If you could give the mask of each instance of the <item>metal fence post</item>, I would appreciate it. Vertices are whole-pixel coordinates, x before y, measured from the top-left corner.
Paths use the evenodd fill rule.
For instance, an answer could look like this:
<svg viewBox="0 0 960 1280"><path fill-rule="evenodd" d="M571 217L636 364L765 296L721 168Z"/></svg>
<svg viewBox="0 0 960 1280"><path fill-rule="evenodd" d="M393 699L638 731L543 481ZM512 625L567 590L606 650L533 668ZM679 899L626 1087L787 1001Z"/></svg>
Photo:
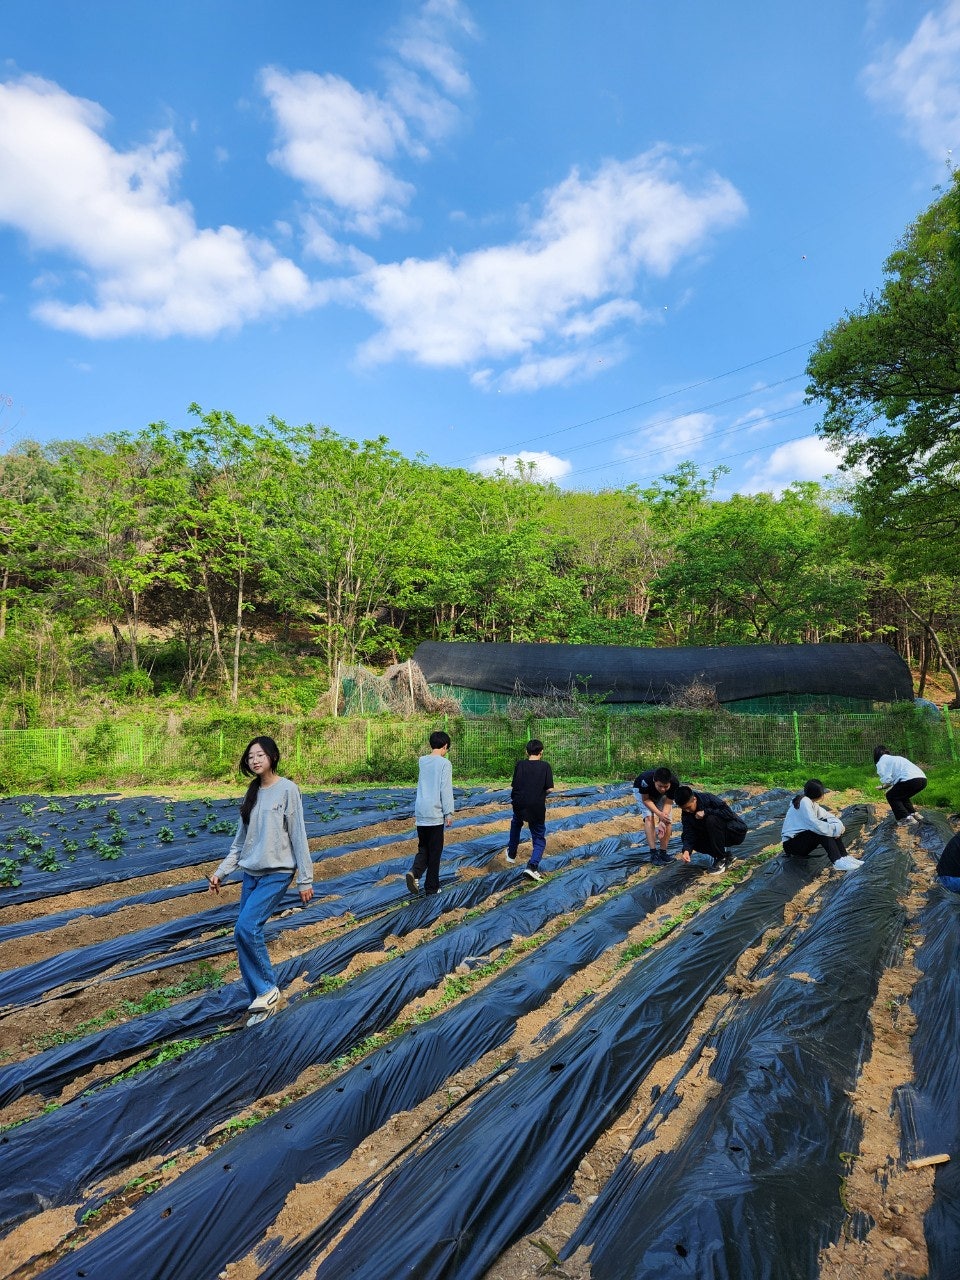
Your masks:
<svg viewBox="0 0 960 1280"><path fill-rule="evenodd" d="M795 756L795 760L798 765L802 763L798 713L794 710L792 714L793 722L794 736Z"/></svg>
<svg viewBox="0 0 960 1280"><path fill-rule="evenodd" d="M957 755L952 726L951 721L950 708L944 707L943 714L945 722L947 734L951 762L955 763L957 760Z"/></svg>

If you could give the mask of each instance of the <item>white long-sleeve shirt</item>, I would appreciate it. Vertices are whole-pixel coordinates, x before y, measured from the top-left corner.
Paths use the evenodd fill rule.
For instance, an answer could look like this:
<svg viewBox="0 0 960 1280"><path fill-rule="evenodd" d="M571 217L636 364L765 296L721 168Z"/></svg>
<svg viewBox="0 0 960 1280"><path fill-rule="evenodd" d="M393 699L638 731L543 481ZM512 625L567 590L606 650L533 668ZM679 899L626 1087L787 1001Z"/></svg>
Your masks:
<svg viewBox="0 0 960 1280"><path fill-rule="evenodd" d="M807 796L803 796L796 808L792 802L788 805L783 824L781 840L785 840L804 831L811 831L836 838L843 834L845 829L840 819Z"/></svg>
<svg viewBox="0 0 960 1280"><path fill-rule="evenodd" d="M888 753L881 756L876 764L877 773L884 789L889 789L895 783L919 778L924 779L926 776L922 770L905 757Z"/></svg>

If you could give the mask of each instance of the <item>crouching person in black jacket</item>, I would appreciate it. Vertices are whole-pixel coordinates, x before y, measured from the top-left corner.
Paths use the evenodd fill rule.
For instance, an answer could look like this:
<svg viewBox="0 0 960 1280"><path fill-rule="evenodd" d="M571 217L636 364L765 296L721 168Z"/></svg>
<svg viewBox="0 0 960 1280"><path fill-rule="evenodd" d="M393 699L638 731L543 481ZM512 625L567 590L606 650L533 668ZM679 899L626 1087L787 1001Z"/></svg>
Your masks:
<svg viewBox="0 0 960 1280"><path fill-rule="evenodd" d="M693 852L705 853L713 859L711 874L721 874L730 867L732 859L728 848L742 844L747 832L746 823L720 797L705 791L695 792L688 786L679 786L675 801L682 811L682 849L680 858L688 863Z"/></svg>

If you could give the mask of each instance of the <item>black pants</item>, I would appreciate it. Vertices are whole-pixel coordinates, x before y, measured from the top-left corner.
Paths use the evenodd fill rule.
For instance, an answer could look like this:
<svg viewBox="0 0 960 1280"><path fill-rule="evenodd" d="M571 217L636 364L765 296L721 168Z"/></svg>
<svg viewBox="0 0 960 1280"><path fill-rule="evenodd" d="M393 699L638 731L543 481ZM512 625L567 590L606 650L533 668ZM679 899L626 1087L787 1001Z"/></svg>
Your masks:
<svg viewBox="0 0 960 1280"><path fill-rule="evenodd" d="M426 870L424 890L425 895L437 894L440 887L439 870L444 841L444 826L442 824L433 826L417 826L418 848L412 868L414 876L418 881Z"/></svg>
<svg viewBox="0 0 960 1280"><path fill-rule="evenodd" d="M741 844L745 838L745 831L741 829L731 830L719 814L706 813L703 819L694 821L691 825L691 841L693 850L718 858L723 858L730 847Z"/></svg>
<svg viewBox="0 0 960 1280"><path fill-rule="evenodd" d="M927 784L927 778L914 778L908 780L895 783L886 791L886 796L895 817L899 821L916 811L910 799L925 788Z"/></svg>
<svg viewBox="0 0 960 1280"><path fill-rule="evenodd" d="M804 830L783 841L783 850L786 855L797 857L808 857L815 847L823 847L832 864L848 854L841 837L828 836L814 831Z"/></svg>

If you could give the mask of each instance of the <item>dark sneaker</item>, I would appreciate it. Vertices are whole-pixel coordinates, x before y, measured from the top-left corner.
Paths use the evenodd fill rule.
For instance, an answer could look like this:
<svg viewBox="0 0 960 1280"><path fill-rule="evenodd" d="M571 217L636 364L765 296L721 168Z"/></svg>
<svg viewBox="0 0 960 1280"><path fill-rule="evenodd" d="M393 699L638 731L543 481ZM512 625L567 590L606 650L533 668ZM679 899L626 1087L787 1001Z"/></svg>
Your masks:
<svg viewBox="0 0 960 1280"><path fill-rule="evenodd" d="M413 871L408 871L405 876L406 886L409 892L412 894L419 895L419 882L412 872Z"/></svg>
<svg viewBox="0 0 960 1280"><path fill-rule="evenodd" d="M671 863L674 859L664 851L655 851L651 857L651 862L655 865L663 866Z"/></svg>
<svg viewBox="0 0 960 1280"><path fill-rule="evenodd" d="M723 874L730 869L732 860L728 855L720 858L714 858L714 863L712 867L708 869L708 873L712 875L719 875Z"/></svg>
<svg viewBox="0 0 960 1280"><path fill-rule="evenodd" d="M522 874L535 882L542 882L543 878L542 874L535 868L525 867Z"/></svg>

